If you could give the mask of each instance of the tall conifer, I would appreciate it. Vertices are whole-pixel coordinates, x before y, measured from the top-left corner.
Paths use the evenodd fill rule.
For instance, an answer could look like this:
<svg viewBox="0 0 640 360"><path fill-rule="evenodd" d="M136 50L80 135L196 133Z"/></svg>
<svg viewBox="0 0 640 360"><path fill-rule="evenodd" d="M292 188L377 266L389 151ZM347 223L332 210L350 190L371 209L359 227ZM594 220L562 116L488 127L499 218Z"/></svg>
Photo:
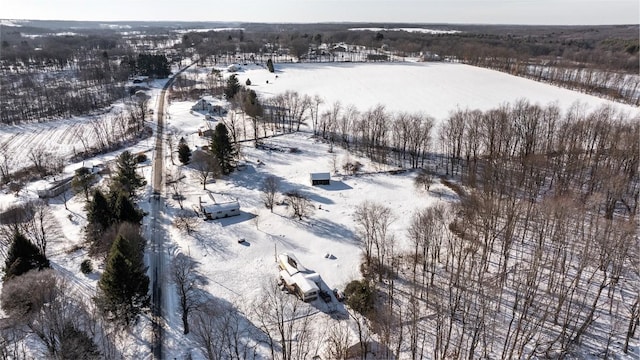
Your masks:
<svg viewBox="0 0 640 360"><path fill-rule="evenodd" d="M98 284L99 294L96 300L99 307L107 317L120 324L128 326L134 321L136 317L148 307L150 301L148 293L149 287L149 280L143 260L143 255L138 246L119 234L113 244L106 262L105 270Z"/></svg>
<svg viewBox="0 0 640 360"><path fill-rule="evenodd" d="M139 225L141 223L143 216L140 211L136 208L129 198L123 193L119 193L113 208L115 221L119 223L128 222Z"/></svg>
<svg viewBox="0 0 640 360"><path fill-rule="evenodd" d="M229 137L228 131L225 125L220 122L215 128L211 143L211 151L216 158L223 174L228 175L233 169L233 162L236 154Z"/></svg>
<svg viewBox="0 0 640 360"><path fill-rule="evenodd" d="M23 235L19 232L16 231L13 236L13 240L8 250L4 270L5 274L3 280L7 280L13 277L21 275L33 269L41 270L50 266L49 261L40 251L37 246L32 243Z"/></svg>

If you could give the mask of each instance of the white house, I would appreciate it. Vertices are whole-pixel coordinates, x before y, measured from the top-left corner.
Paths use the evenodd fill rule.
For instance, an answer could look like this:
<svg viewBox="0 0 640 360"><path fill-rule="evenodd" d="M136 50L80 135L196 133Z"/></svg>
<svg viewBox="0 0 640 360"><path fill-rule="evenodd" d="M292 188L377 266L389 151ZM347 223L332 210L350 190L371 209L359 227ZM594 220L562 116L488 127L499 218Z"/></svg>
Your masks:
<svg viewBox="0 0 640 360"><path fill-rule="evenodd" d="M226 112L220 100L215 99L210 96L204 96L197 101L191 108L191 110L196 111L202 111L216 115L224 115Z"/></svg>

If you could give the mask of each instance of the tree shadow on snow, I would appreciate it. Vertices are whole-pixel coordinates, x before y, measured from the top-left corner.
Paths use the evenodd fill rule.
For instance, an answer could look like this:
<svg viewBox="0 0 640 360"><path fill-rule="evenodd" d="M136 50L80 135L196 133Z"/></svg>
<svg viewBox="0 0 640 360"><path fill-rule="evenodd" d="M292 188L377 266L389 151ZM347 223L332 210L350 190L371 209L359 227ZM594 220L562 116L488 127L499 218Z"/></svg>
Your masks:
<svg viewBox="0 0 640 360"><path fill-rule="evenodd" d="M295 221L295 223L302 227L307 231L318 237L334 241L358 245L358 241L353 231L342 225L327 219L308 218L302 221Z"/></svg>

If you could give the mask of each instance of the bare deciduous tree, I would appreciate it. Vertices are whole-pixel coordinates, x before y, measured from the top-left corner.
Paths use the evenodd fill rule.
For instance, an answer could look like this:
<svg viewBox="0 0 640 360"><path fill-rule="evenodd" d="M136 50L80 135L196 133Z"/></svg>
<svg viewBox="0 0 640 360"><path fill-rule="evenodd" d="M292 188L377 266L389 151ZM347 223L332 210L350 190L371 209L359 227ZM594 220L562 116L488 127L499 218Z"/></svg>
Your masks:
<svg viewBox="0 0 640 360"><path fill-rule="evenodd" d="M183 253L179 253L174 257L171 274L174 282L176 286L179 298L179 304L182 315L183 329L184 334L189 334L189 316L191 311L199 304L200 300L198 295L198 291L201 285L204 285L204 279L196 272L197 263L191 258Z"/></svg>
<svg viewBox="0 0 640 360"><path fill-rule="evenodd" d="M348 350L353 341L352 333L348 323L349 321L329 319L324 327L326 330L325 349L324 353L325 357L329 359L346 360L348 357Z"/></svg>
<svg viewBox="0 0 640 360"><path fill-rule="evenodd" d="M229 359L234 360L256 359L256 343L252 339L257 331L244 317L238 308L230 304L223 304L212 300L208 300L201 303L192 313L192 334L196 344L209 360Z"/></svg>
<svg viewBox="0 0 640 360"><path fill-rule="evenodd" d="M273 176L268 176L263 180L262 189L263 193L262 194L262 199L265 207L269 208L272 213L275 202L275 197L279 189L279 181L277 177Z"/></svg>
<svg viewBox="0 0 640 360"><path fill-rule="evenodd" d="M50 241L55 240L62 236L60 227L46 202L40 200L32 202L28 205L30 211L33 215L29 221L23 224L23 231L40 250L44 254L46 255L47 246Z"/></svg>
<svg viewBox="0 0 640 360"><path fill-rule="evenodd" d="M389 243L393 239L388 235L388 230L393 220L391 209L383 205L368 201L366 201L356 207L354 218L358 228L358 235L362 243L365 259L367 271L372 270L371 266L376 265L374 270L378 273L380 282L384 271L385 262Z"/></svg>
<svg viewBox="0 0 640 360"><path fill-rule="evenodd" d="M175 167L173 172L167 175L167 183L170 184L172 192L172 198L178 202L180 209L184 209L183 204L185 197L183 194L184 185L183 180L185 176L184 175L181 167Z"/></svg>
<svg viewBox="0 0 640 360"><path fill-rule="evenodd" d="M254 314L257 326L262 332L269 347L272 359L289 360L310 358L316 355L311 346L315 335L310 324L311 307L305 303L299 301L297 297L280 290L275 283L264 286L263 295L254 306Z"/></svg>
<svg viewBox="0 0 640 360"><path fill-rule="evenodd" d="M308 215L311 207L312 207L311 203L307 196L303 194L296 190L285 193L288 203L292 210L294 216L298 217L299 220Z"/></svg>
<svg viewBox="0 0 640 360"><path fill-rule="evenodd" d="M219 175L221 171L219 163L211 153L204 151L193 151L192 166L196 170L199 179L203 185L203 189L207 190L206 189L206 185L208 180Z"/></svg>
<svg viewBox="0 0 640 360"><path fill-rule="evenodd" d="M430 170L426 169L422 169L418 174L415 179L415 186L418 187L423 187L425 191L429 191L430 187L434 182L436 177L434 173Z"/></svg>
<svg viewBox="0 0 640 360"><path fill-rule="evenodd" d="M187 210L180 210L176 215L173 223L179 230L186 231L189 236L191 233L196 231L197 228L200 223L200 219L193 211Z"/></svg>

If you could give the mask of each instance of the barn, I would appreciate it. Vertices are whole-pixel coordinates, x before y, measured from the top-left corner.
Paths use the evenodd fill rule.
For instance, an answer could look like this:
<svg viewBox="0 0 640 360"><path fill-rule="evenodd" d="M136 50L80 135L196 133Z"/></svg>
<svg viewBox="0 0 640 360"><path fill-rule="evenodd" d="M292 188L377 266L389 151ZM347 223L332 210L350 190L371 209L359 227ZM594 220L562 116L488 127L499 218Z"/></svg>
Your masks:
<svg viewBox="0 0 640 360"><path fill-rule="evenodd" d="M311 173L310 175L311 185L315 186L318 185L330 185L330 173L326 172L328 173Z"/></svg>

